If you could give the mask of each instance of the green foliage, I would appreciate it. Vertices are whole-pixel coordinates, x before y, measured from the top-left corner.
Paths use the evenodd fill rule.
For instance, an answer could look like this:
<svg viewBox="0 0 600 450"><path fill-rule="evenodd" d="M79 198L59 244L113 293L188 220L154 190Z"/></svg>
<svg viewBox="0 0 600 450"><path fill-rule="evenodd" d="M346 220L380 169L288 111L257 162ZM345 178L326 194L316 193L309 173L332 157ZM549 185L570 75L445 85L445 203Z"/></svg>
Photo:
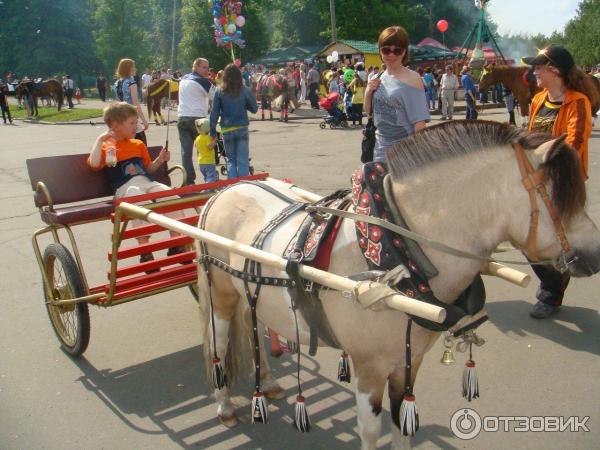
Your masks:
<svg viewBox="0 0 600 450"><path fill-rule="evenodd" d="M577 16L566 24L564 32L563 44L571 51L577 64L582 65L594 65L600 63L600 0L582 0L579 5Z"/></svg>
<svg viewBox="0 0 600 450"><path fill-rule="evenodd" d="M130 58L135 60L138 68L142 68L146 66L150 59L149 37L142 25L146 9L140 0L96 0L96 8L94 16L95 22L95 30L93 34L95 39L96 55L100 60L106 74L114 74L119 60L123 58Z"/></svg>

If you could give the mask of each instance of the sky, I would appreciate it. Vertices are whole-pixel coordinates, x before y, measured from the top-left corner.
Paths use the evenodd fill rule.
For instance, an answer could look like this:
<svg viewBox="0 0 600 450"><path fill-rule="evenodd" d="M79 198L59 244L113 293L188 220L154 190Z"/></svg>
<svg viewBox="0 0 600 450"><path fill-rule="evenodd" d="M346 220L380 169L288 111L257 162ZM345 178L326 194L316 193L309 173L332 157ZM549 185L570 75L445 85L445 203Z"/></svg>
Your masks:
<svg viewBox="0 0 600 450"><path fill-rule="evenodd" d="M553 31L562 31L566 23L576 15L579 0L491 0L488 6L488 11L492 19L498 26L498 30L501 35L508 34L527 34L534 35L541 33L547 36L551 35Z"/></svg>

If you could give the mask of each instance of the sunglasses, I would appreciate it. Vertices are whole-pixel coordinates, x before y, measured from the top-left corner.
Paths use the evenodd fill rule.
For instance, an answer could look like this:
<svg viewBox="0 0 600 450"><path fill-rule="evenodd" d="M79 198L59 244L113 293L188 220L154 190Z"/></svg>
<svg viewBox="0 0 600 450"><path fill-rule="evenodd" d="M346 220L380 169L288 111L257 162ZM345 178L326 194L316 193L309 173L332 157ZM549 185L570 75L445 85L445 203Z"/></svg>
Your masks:
<svg viewBox="0 0 600 450"><path fill-rule="evenodd" d="M395 56L399 56L403 54L405 50L401 48L397 47L384 46L380 48L380 52L384 55L388 55L393 53Z"/></svg>

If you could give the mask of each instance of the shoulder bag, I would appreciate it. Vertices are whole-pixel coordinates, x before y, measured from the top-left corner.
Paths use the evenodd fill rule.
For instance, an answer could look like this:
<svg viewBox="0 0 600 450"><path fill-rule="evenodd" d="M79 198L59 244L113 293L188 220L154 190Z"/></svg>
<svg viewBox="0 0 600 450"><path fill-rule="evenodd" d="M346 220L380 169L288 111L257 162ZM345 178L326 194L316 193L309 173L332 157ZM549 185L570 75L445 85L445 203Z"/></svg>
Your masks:
<svg viewBox="0 0 600 450"><path fill-rule="evenodd" d="M373 99L371 96L371 108L367 123L365 128L363 131L363 136L361 146L361 162L365 163L373 161L374 155L374 149L376 138L375 134L376 130L376 126L374 125L373 112ZM382 72L375 77L378 78L384 73Z"/></svg>

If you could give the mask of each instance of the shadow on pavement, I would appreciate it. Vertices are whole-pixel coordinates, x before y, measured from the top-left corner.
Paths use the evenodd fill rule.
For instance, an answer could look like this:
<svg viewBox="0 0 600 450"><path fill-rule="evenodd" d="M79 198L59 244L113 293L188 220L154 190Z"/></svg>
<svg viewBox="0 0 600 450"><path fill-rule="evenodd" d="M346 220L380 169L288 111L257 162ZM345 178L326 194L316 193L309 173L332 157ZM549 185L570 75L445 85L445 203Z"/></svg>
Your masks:
<svg viewBox="0 0 600 450"><path fill-rule="evenodd" d="M500 329L503 333L512 332L520 336L531 334L546 338L572 350L583 351L594 354L600 355L600 347L598 339L591 338L600 328L600 316L597 310L582 307L563 305L559 312L547 319L542 320L529 317L532 303L520 300L511 300L486 304L486 309L492 323ZM569 326L563 323L572 324Z"/></svg>

